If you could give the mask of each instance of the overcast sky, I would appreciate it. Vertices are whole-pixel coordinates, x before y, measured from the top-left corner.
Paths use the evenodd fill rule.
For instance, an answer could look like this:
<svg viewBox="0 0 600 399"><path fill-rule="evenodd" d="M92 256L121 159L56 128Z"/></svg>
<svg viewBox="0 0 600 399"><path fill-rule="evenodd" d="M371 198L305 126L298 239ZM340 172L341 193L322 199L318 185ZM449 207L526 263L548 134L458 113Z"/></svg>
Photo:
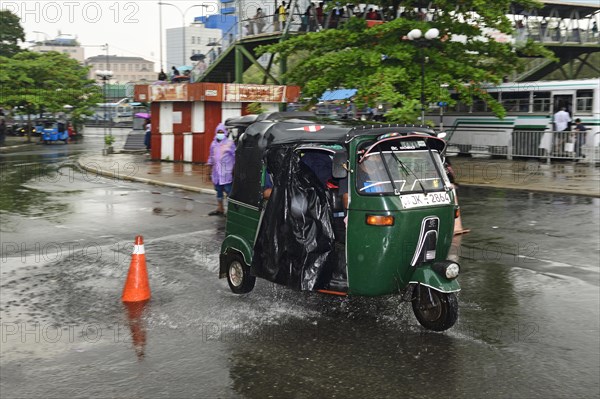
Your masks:
<svg viewBox="0 0 600 399"><path fill-rule="evenodd" d="M53 1L7 1L1 0L0 4L2 9L7 9L19 16L26 35L26 41L32 41L56 38L60 31L67 38L76 36L85 49L85 57L107 54L101 47L84 47L88 46L98 46L108 43L110 55L129 56L139 56L154 62L158 70L160 60L159 11L158 0L130 1L104 0L97 1L78 0ZM172 6L162 5L163 30L182 26L182 12L185 13L185 21L188 26L196 16L219 14L219 2L213 0L185 1L173 0L168 2L176 5L181 11ZM253 15L256 9L264 1L258 0L243 1L246 9ZM166 50L165 38L163 35L163 58L165 58ZM207 5L206 9L199 5Z"/></svg>

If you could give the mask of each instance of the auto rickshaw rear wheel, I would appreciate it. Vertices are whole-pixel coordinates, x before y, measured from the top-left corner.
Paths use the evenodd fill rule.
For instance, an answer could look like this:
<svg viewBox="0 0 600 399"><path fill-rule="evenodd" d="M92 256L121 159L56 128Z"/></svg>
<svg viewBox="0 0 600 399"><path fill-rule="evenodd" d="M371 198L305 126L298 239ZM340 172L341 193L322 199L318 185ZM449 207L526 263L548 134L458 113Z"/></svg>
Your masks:
<svg viewBox="0 0 600 399"><path fill-rule="evenodd" d="M251 275L249 266L245 263L243 259L239 254L234 253L229 255L227 266L227 280L231 291L237 294L243 294L252 291L255 285L256 277Z"/></svg>
<svg viewBox="0 0 600 399"><path fill-rule="evenodd" d="M458 299L454 293L443 293L425 286L417 285L414 289L412 297L412 305L415 316L421 325L426 328L435 331L443 331L452 327L455 323L458 317Z"/></svg>

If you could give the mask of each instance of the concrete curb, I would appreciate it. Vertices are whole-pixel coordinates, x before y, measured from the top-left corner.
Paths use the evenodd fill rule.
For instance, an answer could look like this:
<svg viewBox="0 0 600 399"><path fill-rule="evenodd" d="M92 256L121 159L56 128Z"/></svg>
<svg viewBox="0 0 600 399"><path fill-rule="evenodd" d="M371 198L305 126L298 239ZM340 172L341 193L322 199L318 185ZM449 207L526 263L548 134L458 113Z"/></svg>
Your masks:
<svg viewBox="0 0 600 399"><path fill-rule="evenodd" d="M0 152L11 151L9 150L17 149L23 147L25 147L37 145L37 143L32 142L30 143L20 144L8 146L4 146L0 147Z"/></svg>
<svg viewBox="0 0 600 399"><path fill-rule="evenodd" d="M452 166L456 175L456 181L459 186L502 189L529 192L552 193L564 195L576 195L596 198L600 197L600 169L583 164L559 163L552 165L543 164L537 161L527 160L484 160L463 158L452 159Z"/></svg>
<svg viewBox="0 0 600 399"><path fill-rule="evenodd" d="M596 193L582 192L583 191L564 190L553 188L540 188L516 187L508 185L497 184L475 183L461 183L459 180L457 183L458 187L470 187L492 189L503 189L515 191L534 192L550 194L573 195L591 197L596 198L600 198L600 192Z"/></svg>
<svg viewBox="0 0 600 399"><path fill-rule="evenodd" d="M118 179L154 185L179 189L206 194L210 194L215 195L216 191L212 189L208 189L197 187L168 182L146 178L141 177L127 176L120 176ZM105 177L115 179L114 173L107 171L99 170L95 168L83 165L82 163L78 161L77 165L84 170L91 172L99 176L103 176Z"/></svg>
<svg viewBox="0 0 600 399"><path fill-rule="evenodd" d="M509 183L504 184L500 181L491 182L481 181L460 182L460 177L457 182L458 186L471 187L490 189L502 189L516 191L547 193L545 194L575 195L596 198L600 198L600 186L598 190L590 189L589 186L585 188L569 186L562 188L554 186L544 187L543 182L539 182L526 186L522 184L517 185ZM187 185L163 180L125 175L119 176L115 176L113 169L102 169L96 162L85 162L85 158L77 160L77 165L82 169L98 176L102 176L113 179L123 180L137 182L159 186L167 187L205 194L216 195L215 189L204 188L194 185ZM134 155L129 153L122 153L123 154Z"/></svg>

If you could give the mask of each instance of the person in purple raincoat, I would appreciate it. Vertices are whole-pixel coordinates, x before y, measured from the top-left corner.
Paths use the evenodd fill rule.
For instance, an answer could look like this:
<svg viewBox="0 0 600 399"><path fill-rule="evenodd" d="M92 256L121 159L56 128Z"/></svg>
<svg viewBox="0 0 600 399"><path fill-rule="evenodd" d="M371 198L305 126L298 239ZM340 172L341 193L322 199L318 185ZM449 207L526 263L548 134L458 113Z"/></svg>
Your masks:
<svg viewBox="0 0 600 399"><path fill-rule="evenodd" d="M215 136L210 148L208 161L208 165L212 166L211 178L217 193L217 209L209 213L210 216L224 216L224 207L223 202L225 193L229 196L232 185L233 170L235 162L235 145L233 141L227 137L227 131L224 124L220 122L215 131Z"/></svg>

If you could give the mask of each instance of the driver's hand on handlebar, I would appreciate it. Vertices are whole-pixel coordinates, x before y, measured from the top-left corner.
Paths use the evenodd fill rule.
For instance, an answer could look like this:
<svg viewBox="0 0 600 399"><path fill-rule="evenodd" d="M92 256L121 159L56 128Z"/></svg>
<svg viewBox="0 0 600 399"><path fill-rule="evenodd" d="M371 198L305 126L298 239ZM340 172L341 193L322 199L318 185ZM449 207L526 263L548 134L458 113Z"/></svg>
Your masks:
<svg viewBox="0 0 600 399"><path fill-rule="evenodd" d="M263 199L269 199L272 191L272 188L265 188L263 192Z"/></svg>

